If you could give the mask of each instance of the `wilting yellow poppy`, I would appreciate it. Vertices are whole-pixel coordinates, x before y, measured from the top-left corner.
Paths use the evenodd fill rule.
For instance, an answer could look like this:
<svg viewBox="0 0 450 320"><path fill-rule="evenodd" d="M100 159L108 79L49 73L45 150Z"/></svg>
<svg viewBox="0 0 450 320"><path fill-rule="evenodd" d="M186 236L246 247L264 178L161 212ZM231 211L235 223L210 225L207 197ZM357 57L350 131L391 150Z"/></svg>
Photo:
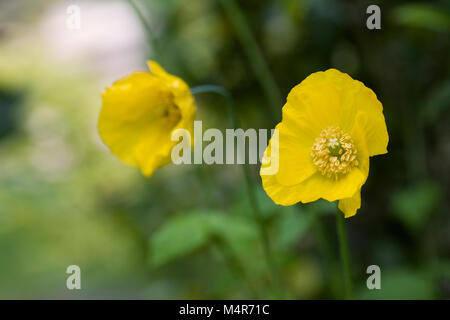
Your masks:
<svg viewBox="0 0 450 320"><path fill-rule="evenodd" d="M148 61L151 72L136 72L116 82L110 87L106 89L102 96L102 106L98 123L98 128L101 138L114 154L128 165L139 167L144 175L150 177L156 169L169 163L171 158L171 149L177 142L171 140L172 132L178 128L188 129L192 137L194 120L196 110L194 100L186 83L181 79L166 72L160 65L153 61Z"/></svg>
<svg viewBox="0 0 450 320"><path fill-rule="evenodd" d="M324 72L313 73L291 90L282 111L282 120L276 127L279 131L278 141L272 138L265 152L266 159L279 162L279 170L271 175L261 175L264 189L275 203L287 206L299 202L308 203L322 198L329 201L339 200L338 208L348 217L354 216L361 205L361 188L369 174L369 156L387 153L388 135L382 105L372 90L368 88L361 82L353 79L348 75L332 68ZM277 144L273 150L277 150L279 154L271 154L272 144ZM263 163L262 168L271 165Z"/></svg>

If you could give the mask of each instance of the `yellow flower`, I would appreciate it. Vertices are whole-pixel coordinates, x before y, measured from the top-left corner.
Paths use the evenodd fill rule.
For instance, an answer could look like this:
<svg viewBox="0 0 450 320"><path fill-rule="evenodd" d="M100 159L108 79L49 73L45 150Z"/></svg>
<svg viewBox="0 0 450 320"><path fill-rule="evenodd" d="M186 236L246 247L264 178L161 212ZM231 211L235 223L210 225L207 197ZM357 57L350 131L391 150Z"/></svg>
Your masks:
<svg viewBox="0 0 450 320"><path fill-rule="evenodd" d="M192 137L194 120L196 110L194 100L186 83L181 79L168 73L154 61L148 61L151 72L136 72L116 82L110 87L106 89L102 96L102 106L98 123L98 128L101 138L114 154L128 165L139 167L144 175L150 177L154 171L170 162L171 150L177 141L171 141L172 131L181 128L189 130Z"/></svg>
<svg viewBox="0 0 450 320"><path fill-rule="evenodd" d="M282 111L282 120L276 127L279 131L279 140L271 139L264 155L268 159L279 161L279 171L272 175L261 175L264 189L275 203L287 206L299 202L308 203L322 198L329 201L339 200L338 208L348 217L354 216L361 205L361 188L369 174L369 156L387 153L388 135L382 105L372 90L368 88L362 83L335 69L330 69L324 72L313 73L291 90ZM278 150L278 155L270 153L272 144L276 144L274 150ZM262 168L271 165L263 163Z"/></svg>

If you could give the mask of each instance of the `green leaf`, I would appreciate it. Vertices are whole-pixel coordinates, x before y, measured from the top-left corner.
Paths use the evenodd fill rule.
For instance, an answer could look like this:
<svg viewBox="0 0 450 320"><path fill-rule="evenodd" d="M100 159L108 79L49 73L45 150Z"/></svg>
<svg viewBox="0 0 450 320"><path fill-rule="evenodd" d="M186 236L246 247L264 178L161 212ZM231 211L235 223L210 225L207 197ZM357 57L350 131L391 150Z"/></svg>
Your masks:
<svg viewBox="0 0 450 320"><path fill-rule="evenodd" d="M210 221L214 236L224 244L241 264L247 266L246 269L251 269L253 273L258 273L262 265L262 252L258 227L250 218L243 216L222 214L220 215L210 216Z"/></svg>
<svg viewBox="0 0 450 320"><path fill-rule="evenodd" d="M250 247L258 244L258 233L256 227L251 220L245 217L241 217L234 215L228 215L222 212L216 211L192 211L194 212L183 213L173 218L154 234L150 239L150 265L154 267L158 267L177 259L190 254L216 241L219 241L229 247L236 256L243 258L247 256L248 250L255 249Z"/></svg>
<svg viewBox="0 0 450 320"><path fill-rule="evenodd" d="M211 234L210 226L205 214L201 213L192 213L190 214L183 214L173 218L154 234L150 240L150 265L154 267L159 267L173 260L191 253L207 244Z"/></svg>

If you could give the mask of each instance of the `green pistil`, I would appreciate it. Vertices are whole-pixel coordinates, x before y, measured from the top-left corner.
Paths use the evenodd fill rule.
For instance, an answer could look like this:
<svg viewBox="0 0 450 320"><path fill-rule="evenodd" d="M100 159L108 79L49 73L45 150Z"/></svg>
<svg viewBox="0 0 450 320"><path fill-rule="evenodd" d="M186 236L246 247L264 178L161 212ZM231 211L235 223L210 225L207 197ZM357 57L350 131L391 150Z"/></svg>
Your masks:
<svg viewBox="0 0 450 320"><path fill-rule="evenodd" d="M328 143L328 148L330 152L330 155L336 157L340 157L341 154L343 154L343 148L342 148L340 143L336 140L338 139L330 139Z"/></svg>

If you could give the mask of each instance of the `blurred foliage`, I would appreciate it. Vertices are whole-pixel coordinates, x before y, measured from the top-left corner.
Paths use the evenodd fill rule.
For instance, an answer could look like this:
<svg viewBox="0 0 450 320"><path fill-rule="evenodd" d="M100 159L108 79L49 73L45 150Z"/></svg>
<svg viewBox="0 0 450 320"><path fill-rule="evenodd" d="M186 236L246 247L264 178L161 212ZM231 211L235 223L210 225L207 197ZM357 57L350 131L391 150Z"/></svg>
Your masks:
<svg viewBox="0 0 450 320"><path fill-rule="evenodd" d="M367 290L367 288L361 289L361 294L360 299L396 299L407 300L430 299L434 298L434 293L433 284L428 274L424 272L411 271L406 268L401 268L397 270L391 270L383 274L381 290Z"/></svg>
<svg viewBox="0 0 450 320"><path fill-rule="evenodd" d="M150 264L156 267L160 267L165 263L174 259L185 256L196 250L216 242L232 249L234 255L238 255L242 258L248 258L248 255L258 243L258 232L251 220L237 216L228 216L221 212L216 212L196 212L182 213L167 223L150 238Z"/></svg>
<svg viewBox="0 0 450 320"><path fill-rule="evenodd" d="M17 113L20 108L20 103L21 95L18 93L11 92L5 91L7 92L0 92L0 137L5 136L15 131L19 121Z"/></svg>
<svg viewBox="0 0 450 320"><path fill-rule="evenodd" d="M393 211L400 221L413 231L417 231L426 223L428 218L436 208L439 200L439 190L437 186L426 182L412 187L396 192L392 201Z"/></svg>
<svg viewBox="0 0 450 320"><path fill-rule="evenodd" d="M111 33L96 39L77 37L77 32L64 30L66 4L55 1L9 1L0 4L0 298L276 298L263 254L259 232L254 223L240 166L166 166L148 180L115 158L100 141L96 129L102 90L114 80L110 72L123 75L133 71L117 68L128 57L126 53L142 50L140 45L121 47L113 42L119 35ZM371 159L370 176L362 191L362 208L358 214L347 221L352 262L351 268L358 298L377 299L421 299L450 298L450 153L449 108L450 104L449 1L378 1L382 14L382 30L368 30L365 25L367 7L371 1L303 0L266 1L250 0L237 2L283 97L310 73L332 67L338 68L372 88L382 102L390 136L389 154ZM134 0L152 29L156 41L142 40L147 56L158 60L169 72L181 76L192 86L208 83L220 85L232 91L242 128L272 128L275 120L269 115L270 105L230 17L217 0ZM343 294L335 227L336 205L325 201L289 207L278 207L266 196L259 183L258 166L253 166L253 177L259 185L255 191L269 233L286 298L341 298ZM80 1L84 18L105 11L106 15L83 24L83 34L94 34L120 22L109 10L113 7L140 23L126 1ZM204 127L228 128L225 101L212 95L198 95L198 119L203 119ZM65 288L66 268L72 264L80 265L82 272L82 291L70 291ZM366 286L366 267L372 264L380 265L382 291L369 291ZM59 27L45 28L52 15L62 18ZM70 50L61 55L54 47L64 39ZM143 69L146 61L136 61Z"/></svg>
<svg viewBox="0 0 450 320"><path fill-rule="evenodd" d="M392 14L393 20L397 23L405 26L421 28L439 31L450 31L450 13L438 7L431 4L421 3L411 3L396 7Z"/></svg>

